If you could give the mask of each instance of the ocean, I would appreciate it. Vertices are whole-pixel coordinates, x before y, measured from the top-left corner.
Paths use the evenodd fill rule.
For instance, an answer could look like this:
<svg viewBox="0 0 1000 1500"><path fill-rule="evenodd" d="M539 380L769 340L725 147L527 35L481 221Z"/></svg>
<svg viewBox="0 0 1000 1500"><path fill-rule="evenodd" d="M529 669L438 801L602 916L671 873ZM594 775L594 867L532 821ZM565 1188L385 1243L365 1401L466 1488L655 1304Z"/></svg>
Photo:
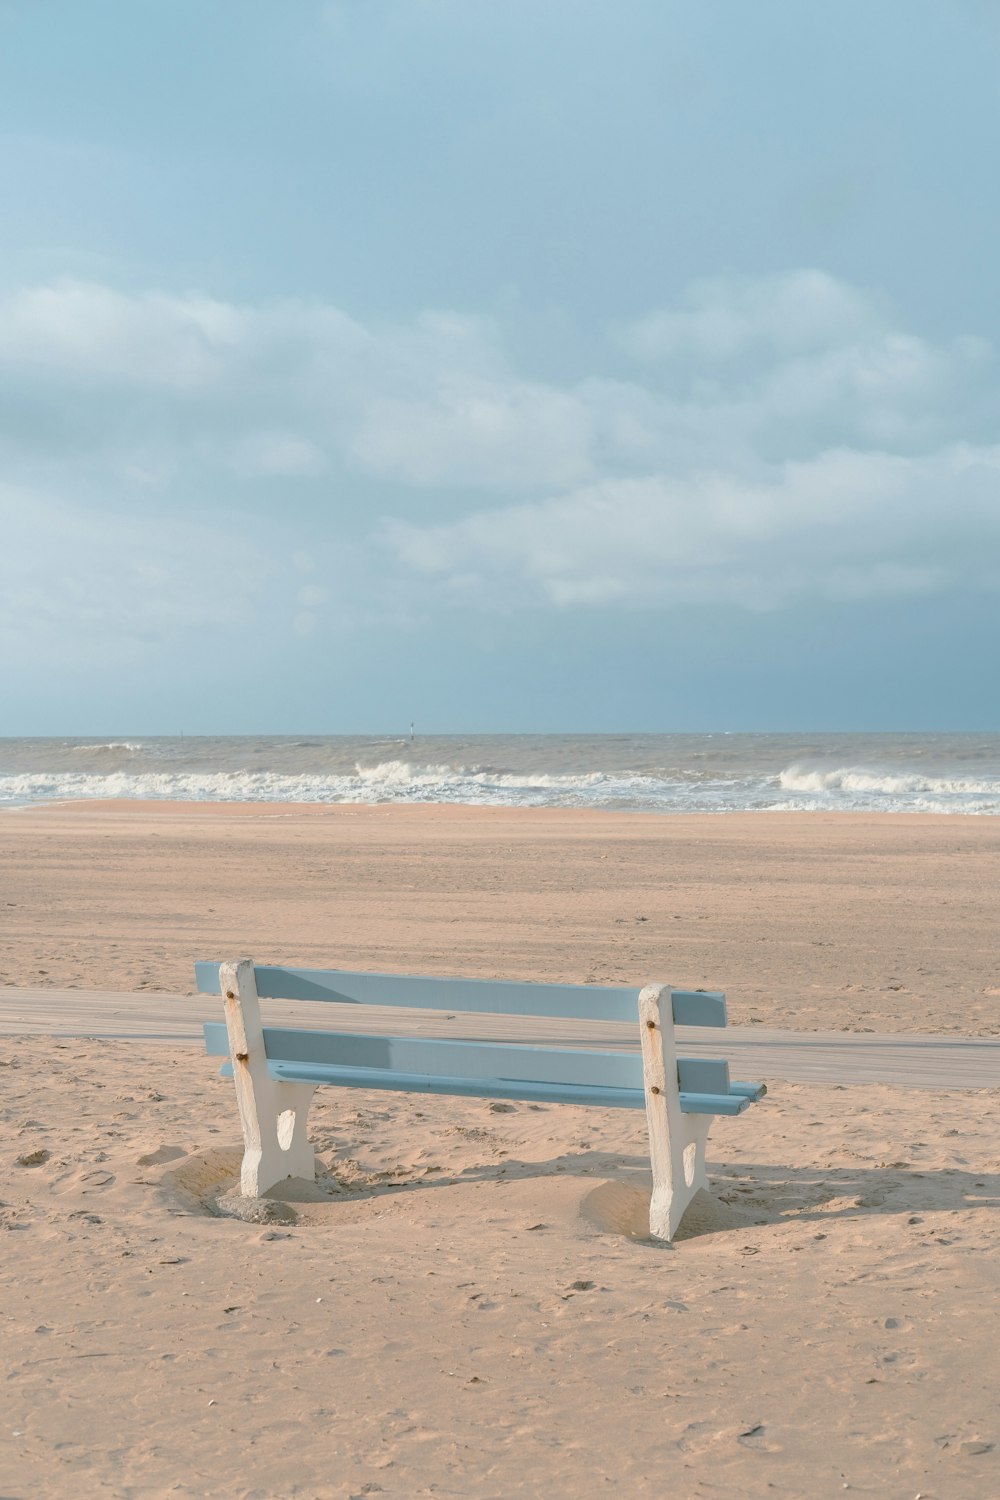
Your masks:
<svg viewBox="0 0 1000 1500"><path fill-rule="evenodd" d="M667 814L689 812L852 811L1000 814L1000 734L718 734L665 734L418 736L177 737L0 739L0 805L13 806L88 798L337 803L453 803L483 806L592 808Z"/></svg>

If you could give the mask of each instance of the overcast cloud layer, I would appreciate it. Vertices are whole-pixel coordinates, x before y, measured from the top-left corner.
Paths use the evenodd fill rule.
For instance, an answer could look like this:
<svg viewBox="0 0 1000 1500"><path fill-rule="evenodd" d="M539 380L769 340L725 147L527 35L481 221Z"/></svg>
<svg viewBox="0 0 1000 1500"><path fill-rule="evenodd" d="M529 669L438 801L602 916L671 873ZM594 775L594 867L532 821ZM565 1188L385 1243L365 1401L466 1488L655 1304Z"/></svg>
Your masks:
<svg viewBox="0 0 1000 1500"><path fill-rule="evenodd" d="M816 269L693 285L672 305L608 331L609 345L629 355L630 370L611 379L601 371L564 388L523 374L506 354L502 327L448 312L424 313L407 325L365 326L331 305L294 302L242 307L201 295L123 294L91 282L27 288L0 302L0 359L13 399L4 424L6 537L21 540L8 551L4 617L11 637L34 615L40 631L120 642L128 618L140 635L244 619L247 604L224 606L205 586L204 569L238 568L247 584L270 579L300 630L322 623L322 585L290 583L280 566L320 537L324 557L351 539L351 613L386 594L417 612L450 603L496 612L539 603L552 609L721 603L772 611L818 595L839 601L995 589L1000 585L1000 445L990 441L1000 408L994 352L984 339L965 335L936 346L895 325L874 299ZM258 481L309 501L310 521L289 525L276 506L241 537L233 513Z"/></svg>
<svg viewBox="0 0 1000 1500"><path fill-rule="evenodd" d="M228 677L243 690L264 673L287 684L299 723L320 665L343 696L317 727L357 729L403 686L459 727L467 704L481 727L499 728L482 675L484 652L511 689L543 664L570 717L635 642L632 691L587 726L613 728L612 712L643 728L711 721L728 660L745 680L750 646L812 637L798 659L788 647L760 727L795 718L784 693L823 703L813 678L829 671L845 728L871 723L883 688L872 680L849 715L861 619L882 676L911 686L897 701L923 707L930 617L962 659L965 718L980 725L979 663L990 656L981 623L1000 620L1000 379L992 323L969 292L914 314L910 282L928 239L887 263L876 230L854 242L808 219L764 245L743 186L757 122L760 203L790 190L821 140L844 147L835 112L825 120L791 72L750 80L714 33L642 4L619 36L585 8L573 43L576 73L546 72L524 48L528 13L387 4L305 6L287 26L251 7L239 65L270 90L273 130L208 112L211 92L238 88L213 67L190 77L184 121L166 94L140 109L143 36L114 3L100 14L119 29L79 39L84 65L46 95L44 39L27 7L12 5L0 21L22 51L0 163L21 214L25 272L0 278L0 633L16 727L28 729L45 693L122 712L133 700L155 728L155 682L170 713L210 725L196 700ZM106 192L117 180L153 219L185 170L198 189L201 158L214 163L219 232L232 234L225 259L199 266L190 256L205 220L191 212L184 254L172 223L158 260ZM283 204L284 241L239 230L250 168L293 173L310 166L308 190ZM724 254L667 249L705 196L698 163L729 214ZM827 56L879 151L878 94L848 50ZM647 684L665 640L690 677L661 714ZM499 187L511 221L510 284L473 285L496 252ZM382 276L366 286L341 247L339 213ZM326 233L335 255L329 273L305 272L298 246ZM433 85L439 108L422 147L414 140L416 92ZM340 185L324 229L308 218L328 165ZM777 146L805 124L801 161L786 156L787 183L770 176ZM648 172L660 163L673 182L671 234ZM894 190L927 193L908 156L895 164ZM955 148L975 134L969 104L956 99ZM963 46L997 50L960 7ZM260 721L243 715L243 727L282 727L276 686ZM665 268L628 270L644 234ZM629 250L608 235L615 203L629 222ZM178 41L154 6L148 22L168 52ZM759 19L777 34L793 14L777 3ZM55 242L40 212L68 202ZM68 195L72 174L92 186L88 209ZM868 43L889 52L899 36L888 23ZM526 691L517 728L532 727L537 708ZM795 240L833 253L791 259ZM385 130L382 156L370 154L375 116ZM593 108L607 128L607 154L595 134ZM977 637L959 649L970 609ZM841 18L861 37L862 9ZM546 161L547 197L531 174ZM627 134L634 161L609 142ZM601 268L580 260L592 240ZM693 687L702 658L712 683ZM620 195L637 189L631 218Z"/></svg>

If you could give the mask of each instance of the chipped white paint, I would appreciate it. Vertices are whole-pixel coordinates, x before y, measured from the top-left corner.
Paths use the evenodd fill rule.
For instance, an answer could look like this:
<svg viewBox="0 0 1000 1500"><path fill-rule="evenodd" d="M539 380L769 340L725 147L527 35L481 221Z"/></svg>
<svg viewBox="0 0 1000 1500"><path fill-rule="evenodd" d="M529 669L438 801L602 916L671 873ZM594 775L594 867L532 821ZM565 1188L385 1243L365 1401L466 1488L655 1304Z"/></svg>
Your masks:
<svg viewBox="0 0 1000 1500"><path fill-rule="evenodd" d="M288 1177L315 1179L314 1151L307 1137L307 1116L315 1085L283 1082L271 1077L265 1052L260 1009L252 961L246 959L221 965L220 978L235 1086L245 1147L241 1171L241 1192L248 1196L258 1196Z"/></svg>
<svg viewBox="0 0 1000 1500"><path fill-rule="evenodd" d="M686 1114L681 1110L671 988L652 984L641 991L638 1002L653 1189L650 1207L650 1236L666 1241L672 1240L686 1209L698 1190L706 1186L705 1151L712 1115Z"/></svg>

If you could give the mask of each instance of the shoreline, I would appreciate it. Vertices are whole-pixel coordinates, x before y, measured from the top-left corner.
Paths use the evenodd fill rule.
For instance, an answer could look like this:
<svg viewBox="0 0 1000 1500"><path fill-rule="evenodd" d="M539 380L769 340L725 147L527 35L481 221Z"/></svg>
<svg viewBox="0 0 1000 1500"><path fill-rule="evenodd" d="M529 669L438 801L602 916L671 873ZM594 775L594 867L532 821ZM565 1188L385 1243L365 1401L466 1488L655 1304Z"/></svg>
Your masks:
<svg viewBox="0 0 1000 1500"><path fill-rule="evenodd" d="M0 817L9 813L40 812L129 811L145 814L216 814L238 816L260 812L274 817L288 811L307 816L373 812L425 815L444 812L450 815L583 818L670 821L805 820L922 823L1000 823L1000 814L926 811L883 811L848 809L776 809L662 810L536 805L532 806L440 801L319 802L286 800L226 800L154 798L96 798L49 799L32 803L0 805Z"/></svg>
<svg viewBox="0 0 1000 1500"><path fill-rule="evenodd" d="M666 733L421 735L415 739L366 735L238 736L0 739L0 796L23 806L84 800L263 801L371 806L395 803L592 810L666 815L696 813L921 813L1000 816L1000 732L798 732L744 734Z"/></svg>

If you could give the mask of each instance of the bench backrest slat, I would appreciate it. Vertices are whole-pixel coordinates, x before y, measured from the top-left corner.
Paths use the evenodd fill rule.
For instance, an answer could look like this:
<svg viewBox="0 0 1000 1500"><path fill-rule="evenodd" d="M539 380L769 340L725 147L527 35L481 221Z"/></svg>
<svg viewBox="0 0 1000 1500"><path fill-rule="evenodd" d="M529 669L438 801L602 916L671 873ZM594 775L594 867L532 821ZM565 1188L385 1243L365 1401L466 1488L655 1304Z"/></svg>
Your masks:
<svg viewBox="0 0 1000 1500"><path fill-rule="evenodd" d="M256 991L261 998L322 1001L346 1004L365 1004L436 1010L635 1023L639 987L569 985L301 969L255 965ZM724 1026L726 1022L725 998L720 992L673 991L673 1016L676 1025ZM219 994L219 963L199 962L195 966L199 992Z"/></svg>

